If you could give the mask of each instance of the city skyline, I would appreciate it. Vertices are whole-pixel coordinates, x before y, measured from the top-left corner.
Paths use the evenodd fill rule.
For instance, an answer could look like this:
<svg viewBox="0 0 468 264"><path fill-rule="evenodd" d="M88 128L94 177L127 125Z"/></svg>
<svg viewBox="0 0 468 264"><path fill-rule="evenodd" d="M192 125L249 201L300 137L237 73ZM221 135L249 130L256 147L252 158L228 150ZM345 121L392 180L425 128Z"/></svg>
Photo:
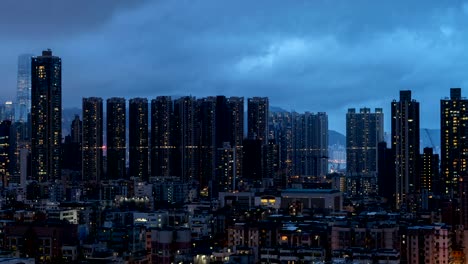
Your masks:
<svg viewBox="0 0 468 264"><path fill-rule="evenodd" d="M38 54L44 48L51 48L64 59L63 84L63 107L75 107L80 105L76 92L83 93L78 97L123 97L127 98L194 95L198 97L221 95L252 97L270 97L270 105L297 111L327 112L330 118L330 128L341 132L345 130L345 112L350 107L383 108L383 113L389 113L390 102L397 97L399 90L413 90L414 98L421 102L421 127L438 128L439 100L446 97L448 88L466 86L465 68L467 55L464 49L464 23L467 19L468 4L460 2L442 3L434 1L377 5L366 0L355 3L305 2L283 4L276 1L221 3L210 1L195 3L182 3L141 1L137 4L120 1L88 2L89 10L74 4L50 0L50 5L62 11L53 19L37 19L37 14L47 12L47 5L33 5L29 10L23 10L21 4L7 0L0 17L9 27L0 27L0 31L10 37L0 45L5 52L1 55L0 76L3 80L0 100L14 100L16 92L17 56L24 53ZM31 26L33 22L49 28L48 34L38 34ZM69 19L71 13L80 15L73 19ZM390 127L387 119L385 127Z"/></svg>

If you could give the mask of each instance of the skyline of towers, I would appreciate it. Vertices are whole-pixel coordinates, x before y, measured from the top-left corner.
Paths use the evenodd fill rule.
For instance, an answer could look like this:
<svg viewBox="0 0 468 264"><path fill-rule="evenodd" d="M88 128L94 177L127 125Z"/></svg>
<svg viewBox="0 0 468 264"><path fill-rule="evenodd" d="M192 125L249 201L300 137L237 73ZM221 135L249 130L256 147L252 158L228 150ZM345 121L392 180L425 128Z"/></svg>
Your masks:
<svg viewBox="0 0 468 264"><path fill-rule="evenodd" d="M17 87L17 91L15 113L15 121L20 122L27 122L31 109L31 59L34 54L23 54L18 57Z"/></svg>
<svg viewBox="0 0 468 264"><path fill-rule="evenodd" d="M138 177L139 179L147 181L149 178L149 155L148 151L149 146L148 137L148 100L145 98L134 98L129 100L129 177Z"/></svg>
<svg viewBox="0 0 468 264"><path fill-rule="evenodd" d="M62 134L61 136L62 114L61 60L58 56L53 56L51 50L42 51L42 56L32 57L31 67L31 145L32 179L37 180L41 182L60 179L61 175L60 159Z"/></svg>
<svg viewBox="0 0 468 264"><path fill-rule="evenodd" d="M395 159L396 201L397 208L399 208L405 203L414 205L414 201L410 201L415 197L412 195L419 191L419 184L418 180L419 176L418 163L420 152L420 135L419 102L411 98L411 90L400 91L400 101L394 100L391 104L391 121L392 151Z"/></svg>
<svg viewBox="0 0 468 264"><path fill-rule="evenodd" d="M125 98L120 98L115 97L107 99L106 104L107 109L106 112L107 117L106 120L106 130L107 134L106 138L107 142L106 146L107 148L107 179L122 179L126 178L126 140L126 136L127 132L126 127L126 102Z"/></svg>
<svg viewBox="0 0 468 264"><path fill-rule="evenodd" d="M441 150L441 174L446 187L445 193L449 194L456 197L459 192L458 187L458 183L461 178L466 175L468 158L468 100L462 97L460 88L450 88L450 98L441 99L440 104Z"/></svg>
<svg viewBox="0 0 468 264"><path fill-rule="evenodd" d="M83 98L83 103L82 140L82 179L87 181L98 182L103 179L103 105L102 98L94 97L90 97L88 98Z"/></svg>

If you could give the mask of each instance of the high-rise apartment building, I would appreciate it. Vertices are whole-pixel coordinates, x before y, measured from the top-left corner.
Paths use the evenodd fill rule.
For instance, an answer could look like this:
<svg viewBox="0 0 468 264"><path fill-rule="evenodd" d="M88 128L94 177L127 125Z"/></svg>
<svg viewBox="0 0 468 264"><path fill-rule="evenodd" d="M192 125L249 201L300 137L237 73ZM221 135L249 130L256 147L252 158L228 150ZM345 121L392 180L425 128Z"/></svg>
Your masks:
<svg viewBox="0 0 468 264"><path fill-rule="evenodd" d="M445 187L445 193L449 194L452 196L457 197L459 192L458 184L461 178L467 175L468 157L468 99L461 97L461 88L450 88L450 98L442 99L440 108L441 112L441 174Z"/></svg>
<svg viewBox="0 0 468 264"><path fill-rule="evenodd" d="M252 98L248 98L248 107L247 111L248 111L247 115L248 121L248 132L247 137L250 139L257 139L262 141L264 145L267 144L268 136L269 101L267 97L254 97Z"/></svg>
<svg viewBox="0 0 468 264"><path fill-rule="evenodd" d="M196 121L196 98L187 96L186 97L182 97L174 101L174 115L175 125L174 129L175 143L177 150L177 154L176 159L178 162L176 166L178 170L175 175L180 176L183 181L194 180L198 178L198 160L198 143L199 141L197 136Z"/></svg>
<svg viewBox="0 0 468 264"><path fill-rule="evenodd" d="M71 124L70 131L70 135L67 135L62 146L63 155L62 162L62 169L67 169L69 170L82 172L82 122L80 119L79 115L75 115L75 117Z"/></svg>
<svg viewBox="0 0 468 264"><path fill-rule="evenodd" d="M378 186L381 188L378 188L378 194L382 197L387 200L390 205L395 205L395 192L396 188L395 171L395 163L392 151L392 149L387 147L387 142L379 142L378 147Z"/></svg>
<svg viewBox="0 0 468 264"><path fill-rule="evenodd" d="M61 99L61 60L58 56L53 56L51 50L42 51L42 56L32 57L31 66L31 127L32 131L31 142L32 179L43 182L44 181L59 179L61 175L60 158L61 152L60 147L62 135L61 134L61 112L62 108Z"/></svg>
<svg viewBox="0 0 468 264"><path fill-rule="evenodd" d="M74 143L79 143L81 146L82 140L82 122L80 119L79 115L75 115L75 117L71 125L71 141Z"/></svg>
<svg viewBox="0 0 468 264"><path fill-rule="evenodd" d="M149 146L148 141L148 100L145 98L134 98L129 100L129 177L136 177L147 182L149 178L149 155L148 150Z"/></svg>
<svg viewBox="0 0 468 264"><path fill-rule="evenodd" d="M399 209L404 203L408 205L415 205L414 194L419 191L419 173L418 166L420 143L420 133L419 102L411 98L411 91L407 90L405 91L400 91L400 101L394 100L391 104L391 117L392 151L395 158L395 172L396 188L395 192L396 205Z"/></svg>
<svg viewBox="0 0 468 264"><path fill-rule="evenodd" d="M236 177L239 178L242 174L242 153L244 134L244 97L229 97L226 102L228 110L228 118L229 122L228 126L229 128L227 132L230 134L229 139L230 145L233 149L233 158L235 161L234 171ZM226 146L223 144L222 146L218 146L218 148Z"/></svg>
<svg viewBox="0 0 468 264"><path fill-rule="evenodd" d="M173 103L170 96L160 96L151 101L151 176L175 176L173 167L176 163L175 159L174 130L173 125L174 127Z"/></svg>
<svg viewBox="0 0 468 264"><path fill-rule="evenodd" d="M14 154L13 147L13 133L12 124L10 120L0 121L0 177L1 185L4 189L7 185L13 172L13 152Z"/></svg>
<svg viewBox="0 0 468 264"><path fill-rule="evenodd" d="M293 152L292 156L295 175L306 176L322 176L326 175L328 168L328 117L326 113L322 112L318 112L317 114L307 112L303 114L293 113L293 119L294 117L292 144Z"/></svg>
<svg viewBox="0 0 468 264"><path fill-rule="evenodd" d="M15 109L14 105L12 101L6 101L4 104L0 105L0 120L7 120L14 121L15 119Z"/></svg>
<svg viewBox="0 0 468 264"><path fill-rule="evenodd" d="M368 175L377 172L377 155L378 143L384 141L383 120L383 113L381 108L376 108L373 114L369 108L361 108L358 114L354 108L348 110L346 117L346 141L347 155L346 159L347 163L347 175Z"/></svg>
<svg viewBox="0 0 468 264"><path fill-rule="evenodd" d="M82 115L83 119L82 124L83 128L82 137L82 179L85 181L97 182L102 180L103 168L103 103L102 98L92 97L88 98L83 98Z"/></svg>
<svg viewBox="0 0 468 264"><path fill-rule="evenodd" d="M106 109L107 120L107 179L124 179L126 176L126 102L125 98L109 98L107 101L107 111Z"/></svg>
<svg viewBox="0 0 468 264"><path fill-rule="evenodd" d="M217 150L216 145L217 138L224 138L228 139L228 135L223 131L226 127L222 127L223 130L217 131L220 127L218 126L217 121L221 121L217 118L218 114L218 109L220 110L219 114L222 115L228 109L219 109L217 106L217 97L207 97L197 100L197 118L199 139L199 175L198 180L201 190L206 190L205 194L208 194L209 187L216 181L215 177L216 155ZM228 120L223 120L227 124Z"/></svg>
<svg viewBox="0 0 468 264"><path fill-rule="evenodd" d="M278 146L279 150L279 174L282 179L282 185L285 186L287 177L292 176L293 174L293 144L293 116L296 116L296 113L286 112L272 112L270 120L270 134L274 138L275 142Z"/></svg>
<svg viewBox="0 0 468 264"><path fill-rule="evenodd" d="M439 155L433 153L433 148L424 148L420 158L420 163L419 167L420 173L420 189L425 191L429 193L432 193L440 191L440 186L441 182L439 180Z"/></svg>
<svg viewBox="0 0 468 264"><path fill-rule="evenodd" d="M27 122L31 109L31 62L32 54L23 54L18 57L17 89L17 93L15 113L15 121L20 122Z"/></svg>
<svg viewBox="0 0 468 264"><path fill-rule="evenodd" d="M353 178L350 182L358 182L359 187L356 193L364 194L377 193L377 177L378 163L377 159L378 147L378 143L384 141L383 118L383 113L381 108L377 108L373 114L369 108L361 108L358 114L354 108L348 109L346 117L346 169L348 179Z"/></svg>

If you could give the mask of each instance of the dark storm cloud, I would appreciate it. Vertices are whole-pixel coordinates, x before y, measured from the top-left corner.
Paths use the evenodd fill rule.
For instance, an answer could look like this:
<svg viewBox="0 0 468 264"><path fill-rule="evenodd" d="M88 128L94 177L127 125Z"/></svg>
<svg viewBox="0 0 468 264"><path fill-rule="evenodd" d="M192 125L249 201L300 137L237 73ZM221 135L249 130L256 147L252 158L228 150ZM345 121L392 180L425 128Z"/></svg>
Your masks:
<svg viewBox="0 0 468 264"><path fill-rule="evenodd" d="M24 12L21 5L12 6L12 12L0 11L0 21L15 21L9 29L1 28L0 34L10 31L18 32L0 47L13 51L1 59L10 59L20 53L50 47L63 59L64 102L68 105L79 105L81 96L97 96L154 97L160 95L191 95L201 96L221 94L244 96L269 96L272 104L289 110L306 111L324 111L330 114L330 127L342 130L347 107L383 107L388 117L390 101L398 98L398 90L413 89L413 97L421 102L423 117L422 126L437 127L439 98L449 95L449 87L465 86L468 57L465 47L467 40L468 4L460 1L331 1L327 0L305 1L217 1L213 0L195 1L96 1L85 4L57 0L55 8L58 17L34 14L24 20L19 19ZM35 25L41 25L57 33L48 39L40 38ZM46 14L51 14L50 10L35 4L28 11L39 8Z"/></svg>
<svg viewBox="0 0 468 264"><path fill-rule="evenodd" d="M109 20L116 12L137 6L143 2L143 0L130 1L126 0L85 0L75 1L53 0L2 0L0 3L0 34L21 39L44 38L54 37L58 35L63 36L72 35L78 32L91 31L101 26Z"/></svg>

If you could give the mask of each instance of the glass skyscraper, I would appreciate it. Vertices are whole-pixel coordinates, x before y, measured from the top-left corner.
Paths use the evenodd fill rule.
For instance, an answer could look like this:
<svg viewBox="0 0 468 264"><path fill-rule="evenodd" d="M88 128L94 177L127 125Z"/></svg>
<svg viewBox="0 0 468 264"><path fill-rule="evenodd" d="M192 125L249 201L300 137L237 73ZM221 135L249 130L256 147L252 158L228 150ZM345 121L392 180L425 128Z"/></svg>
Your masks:
<svg viewBox="0 0 468 264"><path fill-rule="evenodd" d="M18 57L18 64L17 87L17 95L15 111L15 121L20 122L27 122L29 114L31 110L31 62L32 54L23 54Z"/></svg>

